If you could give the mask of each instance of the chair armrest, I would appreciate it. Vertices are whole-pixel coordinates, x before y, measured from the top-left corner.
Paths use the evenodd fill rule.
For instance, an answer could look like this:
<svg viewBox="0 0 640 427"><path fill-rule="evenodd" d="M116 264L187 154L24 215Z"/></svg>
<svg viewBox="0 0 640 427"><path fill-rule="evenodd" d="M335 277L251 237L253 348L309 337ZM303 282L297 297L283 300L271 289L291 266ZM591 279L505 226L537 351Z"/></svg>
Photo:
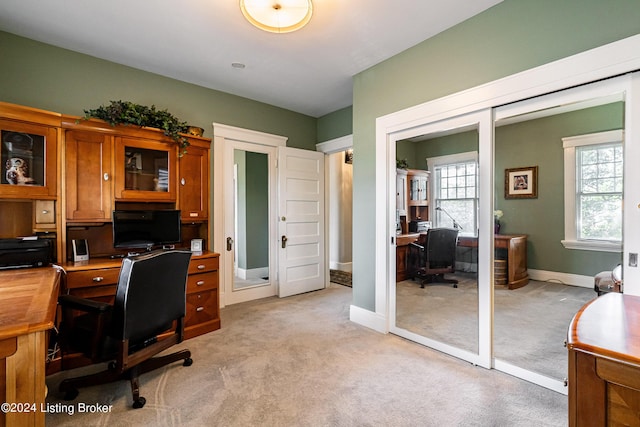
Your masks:
<svg viewBox="0 0 640 427"><path fill-rule="evenodd" d="M83 311L87 312L98 313L104 313L111 309L111 305L110 304L93 300L74 296L70 295L61 295L58 299L58 303L64 308L69 308Z"/></svg>

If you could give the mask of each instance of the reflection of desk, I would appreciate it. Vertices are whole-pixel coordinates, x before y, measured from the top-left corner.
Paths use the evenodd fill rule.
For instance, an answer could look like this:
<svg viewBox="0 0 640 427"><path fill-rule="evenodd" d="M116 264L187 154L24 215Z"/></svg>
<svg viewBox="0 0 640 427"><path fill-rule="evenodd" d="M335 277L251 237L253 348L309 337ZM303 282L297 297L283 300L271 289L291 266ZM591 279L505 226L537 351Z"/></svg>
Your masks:
<svg viewBox="0 0 640 427"><path fill-rule="evenodd" d="M52 328L56 306L60 279L60 271L52 267L44 267L18 270L0 271L0 403L32 404L28 411L0 413L0 425L22 425L45 426L45 412L40 411L45 401L45 372L47 331Z"/></svg>
<svg viewBox="0 0 640 427"><path fill-rule="evenodd" d="M507 269L507 284L509 289L514 289L527 285L529 280L527 269L527 252L526 254L527 239L527 235L497 235L494 236L494 245L495 249L502 249L506 250ZM478 247L477 237L458 236L458 246L465 247Z"/></svg>
<svg viewBox="0 0 640 427"><path fill-rule="evenodd" d="M407 280L408 259L407 261L408 251L408 246L411 242L415 242L419 238L419 233L412 233L414 234L396 235L396 282Z"/></svg>

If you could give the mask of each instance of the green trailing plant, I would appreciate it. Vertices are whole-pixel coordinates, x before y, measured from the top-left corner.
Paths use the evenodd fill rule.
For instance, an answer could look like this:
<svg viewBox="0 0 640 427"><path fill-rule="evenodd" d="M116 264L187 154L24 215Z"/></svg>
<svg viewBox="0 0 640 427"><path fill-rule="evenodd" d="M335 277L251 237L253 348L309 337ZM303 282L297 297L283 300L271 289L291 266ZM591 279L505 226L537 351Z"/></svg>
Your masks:
<svg viewBox="0 0 640 427"><path fill-rule="evenodd" d="M104 105L94 109L83 110L85 114L84 119L97 118L105 121L113 126L118 125L133 125L144 127L158 128L167 136L173 139L180 147L179 155L181 156L187 151L187 147L190 145L188 139L181 134L186 132L188 127L186 122L181 121L166 110L159 110L153 105L149 107L126 101L110 101L110 105Z"/></svg>

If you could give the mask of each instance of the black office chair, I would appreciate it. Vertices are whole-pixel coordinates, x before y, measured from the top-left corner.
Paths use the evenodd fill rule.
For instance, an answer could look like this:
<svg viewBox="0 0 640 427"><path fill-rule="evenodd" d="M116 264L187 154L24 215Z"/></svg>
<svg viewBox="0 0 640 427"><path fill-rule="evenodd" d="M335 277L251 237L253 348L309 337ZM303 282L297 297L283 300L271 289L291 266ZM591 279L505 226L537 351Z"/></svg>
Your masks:
<svg viewBox="0 0 640 427"><path fill-rule="evenodd" d="M186 303L185 291L191 252L173 250L153 252L123 259L114 305L67 295L60 296L59 301L63 315L60 331L60 342L62 353L62 366L64 370L64 353L81 352L94 363L109 362L106 371L62 381L58 389L65 394L65 400L74 400L78 394L78 388L101 384L123 379L130 379L133 398L133 408L142 408L147 400L139 394L139 375L179 360L184 360L183 365L189 367L192 363L190 350L183 350L159 357L152 357L183 340ZM78 310L85 314L77 315Z"/></svg>
<svg viewBox="0 0 640 427"><path fill-rule="evenodd" d="M421 288L424 288L425 284L439 282L453 284L454 289L458 287L458 280L445 278L444 273L455 273L455 259L458 234L458 230L454 228L433 228L428 230L426 234L422 234L417 242L410 243L408 248L409 264L409 277L413 279L418 278L421 282Z"/></svg>

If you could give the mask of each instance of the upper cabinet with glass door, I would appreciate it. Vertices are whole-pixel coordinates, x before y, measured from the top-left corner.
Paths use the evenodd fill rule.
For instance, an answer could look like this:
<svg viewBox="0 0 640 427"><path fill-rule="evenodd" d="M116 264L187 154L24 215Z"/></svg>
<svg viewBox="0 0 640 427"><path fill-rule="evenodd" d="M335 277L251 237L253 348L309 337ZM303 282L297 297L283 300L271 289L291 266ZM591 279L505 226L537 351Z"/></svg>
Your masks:
<svg viewBox="0 0 640 427"><path fill-rule="evenodd" d="M2 173L0 177L0 198L55 199L57 192L57 149L60 120L60 114L0 102L0 152L2 168Z"/></svg>
<svg viewBox="0 0 640 427"><path fill-rule="evenodd" d="M422 170L412 170L414 169L408 171L408 188L409 192L408 203L409 206L427 206L429 203L429 193L428 188L429 172Z"/></svg>
<svg viewBox="0 0 640 427"><path fill-rule="evenodd" d="M159 143L158 141L120 136L115 138L115 200L175 202L177 197L176 184L177 146L171 143Z"/></svg>

